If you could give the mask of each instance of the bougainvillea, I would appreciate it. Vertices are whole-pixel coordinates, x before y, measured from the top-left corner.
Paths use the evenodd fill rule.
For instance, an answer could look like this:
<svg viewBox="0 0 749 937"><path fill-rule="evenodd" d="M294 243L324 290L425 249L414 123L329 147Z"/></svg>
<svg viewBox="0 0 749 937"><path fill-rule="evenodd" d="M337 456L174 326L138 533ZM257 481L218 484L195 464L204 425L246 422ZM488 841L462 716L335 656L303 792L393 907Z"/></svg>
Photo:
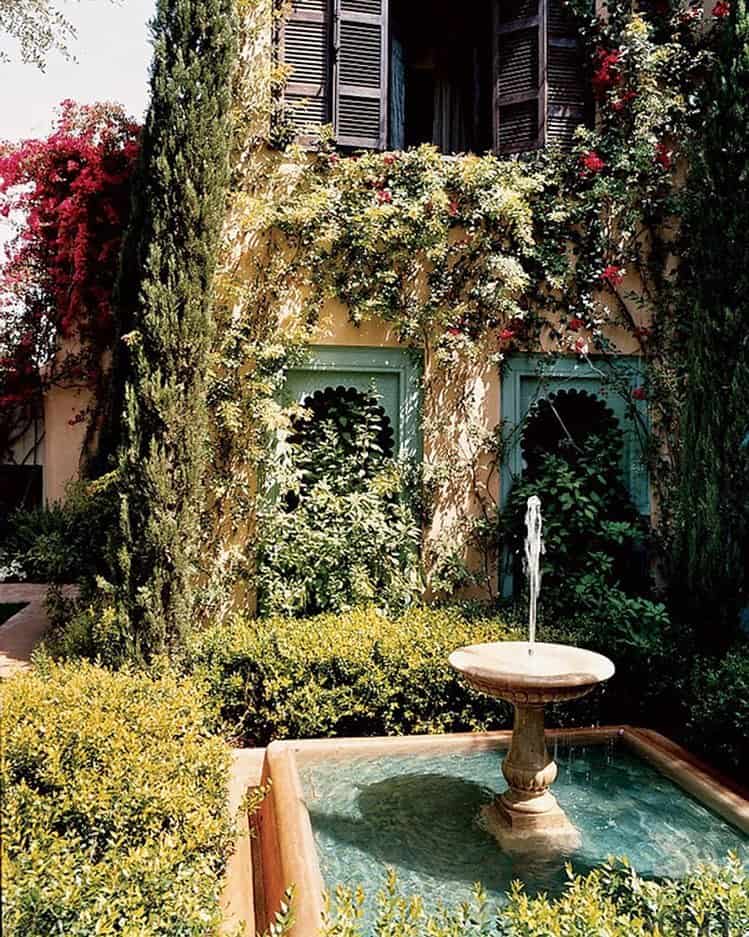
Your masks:
<svg viewBox="0 0 749 937"><path fill-rule="evenodd" d="M119 261L120 245L129 212L130 181L138 150L139 127L117 105L80 106L65 100L54 131L46 138L0 147L0 215L17 221L18 231L6 249L6 258L0 277L0 451L9 456L12 445L39 411L42 393L52 385L90 389L101 394L103 355L110 348L113 334L112 292ZM83 408L72 421L86 419Z"/></svg>

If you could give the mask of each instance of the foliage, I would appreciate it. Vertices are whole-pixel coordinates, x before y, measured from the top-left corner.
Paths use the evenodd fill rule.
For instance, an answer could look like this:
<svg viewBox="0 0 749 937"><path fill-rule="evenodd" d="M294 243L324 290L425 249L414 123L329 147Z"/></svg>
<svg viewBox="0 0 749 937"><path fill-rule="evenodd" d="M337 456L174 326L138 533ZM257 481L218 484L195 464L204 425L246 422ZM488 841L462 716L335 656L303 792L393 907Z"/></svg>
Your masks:
<svg viewBox="0 0 749 937"><path fill-rule="evenodd" d="M454 522L441 522L441 535L425 538L425 558L432 587L442 594L463 585L478 585L493 597L500 531L494 472L506 440L476 419L477 375L500 363L508 353L539 349L585 356L604 378L609 391L624 396L663 505L665 544L674 533L668 506L680 441L675 415L682 387L670 361L686 313L674 300L674 256L679 254L678 215L684 182L682 154L699 129L700 89L713 41L695 17L676 6L646 14L633 13L629 4L613 3L595 20L584 3L579 10L601 115L595 129L580 128L570 152L551 150L510 160L469 154L448 161L428 145L407 152L347 154L336 152L325 133L314 153L292 146L273 152L240 121L235 149L240 153L220 282L224 318L233 336L221 349L222 365L234 375L232 421L221 424L223 451L241 455L246 431L237 413L259 412L271 437L283 423L269 400L293 360L286 353L308 341L344 305L354 323L383 318L398 338L424 351L424 475L428 516L463 506ZM625 342L639 349L649 366L644 386L633 386L632 374L618 380L604 362L614 360ZM242 355L276 369L243 388ZM646 397L659 438L655 445L637 402ZM232 487L227 472L221 476L222 492Z"/></svg>
<svg viewBox="0 0 749 937"><path fill-rule="evenodd" d="M17 561L30 581L45 583L74 583L86 578L91 579L105 570L106 533L115 519L115 507L112 490L113 481L110 475L93 482L77 482L68 486L65 501L29 510L19 510L10 516L4 531L4 548Z"/></svg>
<svg viewBox="0 0 749 937"><path fill-rule="evenodd" d="M203 631L192 640L185 664L204 674L230 736L265 744L272 739L326 736L386 735L507 726L510 707L470 690L447 663L448 654L459 645L516 636L513 631L497 619L468 619L456 611L415 608L400 617L388 617L372 607L306 619L265 619L237 622Z"/></svg>
<svg viewBox="0 0 749 937"><path fill-rule="evenodd" d="M678 361L686 377L680 419L684 441L679 462L676 507L678 520L673 573L673 600L683 614L701 625L706 643L714 643L717 634L729 639L737 631L740 610L749 603L749 343L746 336L749 317L749 254L744 230L749 209L749 103L749 12L745 0L737 0L724 8L729 13L720 32L715 64L707 80L702 116L704 132L699 145L690 149L691 180L683 221L686 245L681 282L681 301L690 312L688 327L682 328L683 346Z"/></svg>
<svg viewBox="0 0 749 937"><path fill-rule="evenodd" d="M696 659L692 667L688 688L690 703L686 730L687 742L694 751L705 754L709 759L724 768L737 778L745 778L749 763L749 752L746 741L749 736L749 647L744 643L729 648L719 660L704 657Z"/></svg>
<svg viewBox="0 0 749 937"><path fill-rule="evenodd" d="M420 530L407 496L408 470L392 459L392 430L383 420L384 413L371 395L342 389L338 392L320 394L305 402L304 409L292 419L284 442L278 441L276 465L266 473L267 487L258 517L258 583L261 614L309 615L327 611L341 611L374 601L384 608L398 611L415 601L422 591L419 563Z"/></svg>
<svg viewBox="0 0 749 937"><path fill-rule="evenodd" d="M116 105L79 106L64 100L55 130L45 139L0 146L0 214L21 217L18 234L11 243L0 279L0 453L6 456L40 411L42 394L53 385L93 390L101 398L104 389L103 354L110 349L114 330L111 296L119 261L120 246L130 207L130 182L139 146L139 127ZM72 418L73 424L85 418L83 410Z"/></svg>
<svg viewBox="0 0 749 937"><path fill-rule="evenodd" d="M235 52L233 7L230 0L160 0L153 25L155 49L151 75L152 99L143 133L141 167L135 186L133 217L124 250L117 295L122 335L117 351L112 419L118 444L119 532L114 536L112 578L123 649L139 658L174 649L195 623L198 559L201 548L201 512L207 507L204 481L207 459L206 373L213 334L211 286L228 182L229 92Z"/></svg>
<svg viewBox="0 0 749 937"><path fill-rule="evenodd" d="M644 542L646 532L622 482L620 464L622 442L620 430L592 425L582 432L565 423L559 446L531 453L533 438L528 439L528 466L522 477L515 480L505 511L508 547L515 558L522 556L526 502L531 495L540 497L543 508L543 537L548 560L542 563L544 605L549 616L587 615L606 623L607 634L615 632L621 641L647 644L650 635L660 636L669 619L664 606L645 597L648 587ZM561 405L553 407L557 418L564 422L567 415ZM530 413L528 436L534 418Z"/></svg>
<svg viewBox="0 0 749 937"><path fill-rule="evenodd" d="M481 886L477 885L472 903L455 908L446 907L430 913L418 896L404 897L392 872L377 899L377 917L372 933L376 937L429 934L433 937L490 937L591 937L595 934L610 937L701 937L742 934L749 925L749 878L739 859L732 857L723 866L703 866L682 880L647 881L639 877L625 860L611 861L583 876L571 876L563 895L552 899L543 894L533 898L524 893L521 883L516 883L509 894L507 906L498 911L491 906ZM323 933L329 937L362 937L361 911L365 898L364 890L339 887L327 910Z"/></svg>
<svg viewBox="0 0 749 937"><path fill-rule="evenodd" d="M3 548L0 552L0 583L10 580L21 581L26 578L26 574L20 562L17 557L8 555Z"/></svg>
<svg viewBox="0 0 749 937"><path fill-rule="evenodd" d="M14 676L2 686L4 743L2 753L3 825L3 933L33 937L61 933L75 937L96 934L195 936L216 933L220 921L219 896L224 862L231 845L231 829L225 807L230 755L225 743L209 735L204 698L196 685L167 676L155 677L123 671L115 675L80 661L60 667L41 660L37 672Z"/></svg>

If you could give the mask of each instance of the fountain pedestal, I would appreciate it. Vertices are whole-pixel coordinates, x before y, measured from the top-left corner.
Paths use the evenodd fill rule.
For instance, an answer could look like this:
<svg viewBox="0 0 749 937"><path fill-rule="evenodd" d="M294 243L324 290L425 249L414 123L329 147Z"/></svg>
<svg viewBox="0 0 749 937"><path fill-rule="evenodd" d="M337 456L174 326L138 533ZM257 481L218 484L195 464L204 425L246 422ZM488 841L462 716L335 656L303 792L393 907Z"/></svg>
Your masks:
<svg viewBox="0 0 749 937"><path fill-rule="evenodd" d="M500 642L464 647L450 654L450 663L475 689L513 703L515 710L513 733L510 749L502 765L502 772L510 788L483 810L488 828L506 851L542 852L574 849L579 843L579 834L549 790L557 775L557 766L547 749L544 733L544 707L546 703L570 700L584 695L614 674L614 666L606 657L583 649L562 645L538 643L532 646L525 642Z"/></svg>

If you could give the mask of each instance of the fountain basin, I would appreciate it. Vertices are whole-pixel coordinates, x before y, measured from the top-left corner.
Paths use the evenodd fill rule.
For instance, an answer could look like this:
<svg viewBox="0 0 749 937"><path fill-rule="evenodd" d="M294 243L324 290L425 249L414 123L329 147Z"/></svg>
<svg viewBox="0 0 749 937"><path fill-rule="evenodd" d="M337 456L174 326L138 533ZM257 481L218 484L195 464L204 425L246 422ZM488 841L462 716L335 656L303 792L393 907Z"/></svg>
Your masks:
<svg viewBox="0 0 749 937"><path fill-rule="evenodd" d="M557 767L545 744L543 707L548 703L570 700L586 695L598 684L610 678L616 672L613 663L603 655L577 647L552 643L498 642L465 646L450 654L449 662L471 686L480 691L512 702L515 708L514 725L510 751L501 766L509 788L484 810L487 824L503 850L542 853L566 851L579 845L580 835L549 790L557 776Z"/></svg>
<svg viewBox="0 0 749 937"><path fill-rule="evenodd" d="M500 642L472 645L460 648L450 655L449 663L474 688L489 695L517 704L534 706L571 700L586 695L598 684L609 679L616 672L613 663L603 655L584 649L559 643Z"/></svg>
<svg viewBox="0 0 749 937"><path fill-rule="evenodd" d="M642 875L680 877L702 859L722 859L730 848L749 860L749 795L676 745L653 731L623 727L547 732L548 747L556 751L560 767L559 801L583 834L581 844L563 854L537 857L500 851L481 820L481 807L496 794L497 766L511 739L509 731L388 738L311 740L274 742L265 753L264 780L273 783L255 823L256 835L252 842L259 932L272 920L285 887L296 882L294 937L318 935L323 889L334 890L337 884L363 884L371 898L384 882L387 868L395 867L405 893L421 893L431 909L440 899L454 905L469 898L473 881L481 880L498 904L513 878L523 879L530 893L562 889L565 861L581 874L611 854L627 854Z"/></svg>

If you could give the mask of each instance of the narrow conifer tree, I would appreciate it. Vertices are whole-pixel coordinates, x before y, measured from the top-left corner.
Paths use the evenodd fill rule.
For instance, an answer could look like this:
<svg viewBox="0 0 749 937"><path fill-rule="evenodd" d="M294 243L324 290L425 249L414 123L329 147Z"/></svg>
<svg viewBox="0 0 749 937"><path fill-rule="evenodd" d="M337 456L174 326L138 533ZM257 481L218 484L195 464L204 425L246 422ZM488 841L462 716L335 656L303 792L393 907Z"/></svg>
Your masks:
<svg viewBox="0 0 749 937"><path fill-rule="evenodd" d="M713 28L721 31L716 62L704 93L703 129L691 156L689 199L684 220L686 252L683 274L686 319L683 365L685 393L681 419L681 456L677 518L679 523L674 572L674 595L683 615L692 620L710 643L723 645L735 631L741 610L749 601L749 293L749 19L746 0L731 0L730 19L716 22Z"/></svg>
<svg viewBox="0 0 749 937"><path fill-rule="evenodd" d="M163 651L173 652L193 623L208 437L206 373L212 338L211 286L227 193L230 132L230 80L235 58L235 30L232 0L158 0L153 27L154 55L151 73L151 103L143 132L141 160L135 184L132 220L125 244L117 298L122 329L114 374L121 382L116 433L120 507L118 531L112 548L112 585L124 652L145 659Z"/></svg>

